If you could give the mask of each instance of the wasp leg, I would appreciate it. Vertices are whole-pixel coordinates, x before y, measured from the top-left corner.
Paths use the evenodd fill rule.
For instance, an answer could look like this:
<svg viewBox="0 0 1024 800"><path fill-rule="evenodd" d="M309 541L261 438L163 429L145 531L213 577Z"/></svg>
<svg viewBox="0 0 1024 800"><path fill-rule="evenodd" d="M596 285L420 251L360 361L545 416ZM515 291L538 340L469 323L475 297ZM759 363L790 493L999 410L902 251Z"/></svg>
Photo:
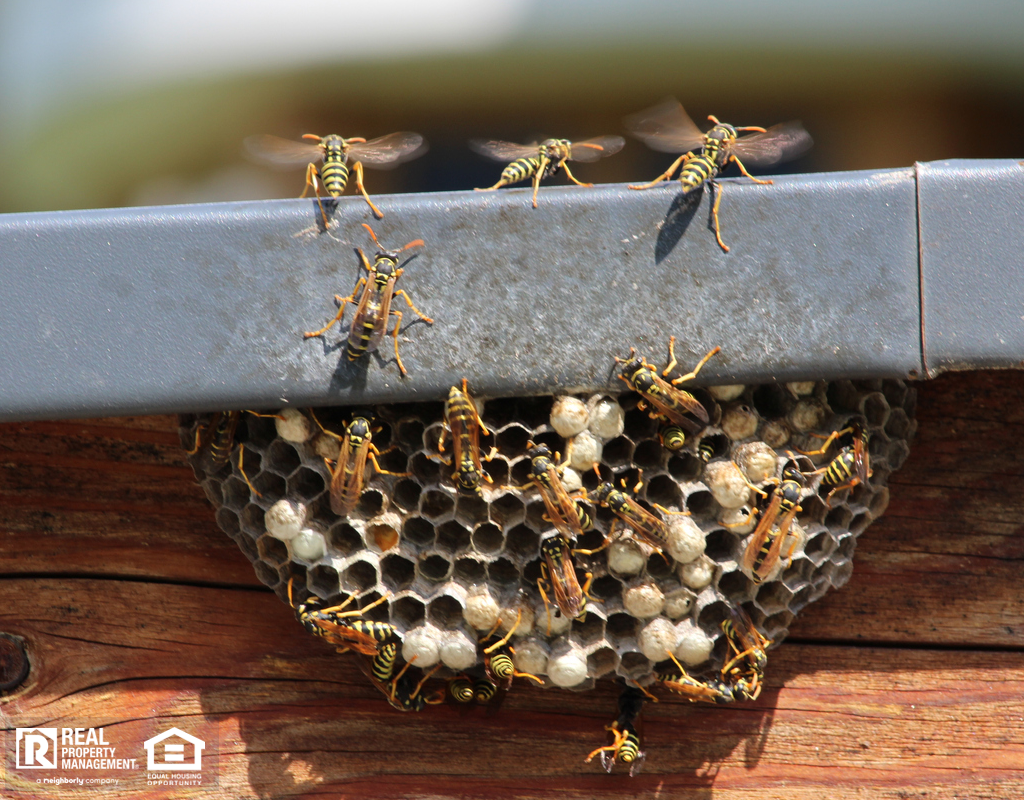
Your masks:
<svg viewBox="0 0 1024 800"><path fill-rule="evenodd" d="M592 573L589 572L585 574L585 581L581 591L587 598L596 601L599 599L591 595L589 591L594 579Z"/></svg>
<svg viewBox="0 0 1024 800"><path fill-rule="evenodd" d="M480 191L478 192L489 191L493 191L503 187L509 185L509 182L504 178L504 173L497 183L490 187L482 188L475 188L474 191Z"/></svg>
<svg viewBox="0 0 1024 800"><path fill-rule="evenodd" d="M821 437L821 435L812 433L810 435L816 438L824 438L824 443L821 448L811 451L805 451L795 448L800 455L813 456L817 456L825 454L828 450L832 443L846 433L849 429L841 431L833 431L828 437Z"/></svg>
<svg viewBox="0 0 1024 800"><path fill-rule="evenodd" d="M743 175L758 184L765 185L772 185L774 180L768 179L758 179L751 175L749 173L740 160L735 155L731 155L729 160L736 163Z"/></svg>
<svg viewBox="0 0 1024 800"><path fill-rule="evenodd" d="M398 290L394 292L393 297L397 297L401 296L405 301L411 310L418 315L421 319L429 324L433 324L434 320L432 318L428 317L418 310L411 300L407 293L403 290Z"/></svg>
<svg viewBox="0 0 1024 800"><path fill-rule="evenodd" d="M386 602L390 597L390 591L384 596L362 608L351 611L341 612L353 599L354 595L349 598L341 605L320 610L321 615L329 613L337 617L346 617L359 616L368 611Z"/></svg>
<svg viewBox="0 0 1024 800"><path fill-rule="evenodd" d="M708 181L715 195L715 199L712 208L712 215L715 233L717 242L724 252L729 252L730 248L724 242L721 237L720 230L719 209L723 193L722 185L715 181Z"/></svg>
<svg viewBox="0 0 1024 800"><path fill-rule="evenodd" d="M254 495L258 497L262 497L262 494L257 490L255 488L248 478L244 470L243 463L244 449L244 445L240 445L238 463L238 469L244 481Z"/></svg>
<svg viewBox="0 0 1024 800"><path fill-rule="evenodd" d="M567 162L563 162L562 166L568 178L578 185L584 187L592 187L595 185L592 183L586 183L578 181L573 175L570 170L569 166Z"/></svg>
<svg viewBox="0 0 1024 800"><path fill-rule="evenodd" d="M398 343L398 338L402 317L403 316L401 312L393 309L390 313L396 317L397 317L396 325L392 332L392 336L394 341L396 360L400 370L401 375L404 377L407 375L407 371L404 366L399 354Z"/></svg>
<svg viewBox="0 0 1024 800"><path fill-rule="evenodd" d="M618 730L617 726L614 722L612 725L606 727L606 730L613 733L614 741L612 745L608 745L597 749L590 753L584 763L590 763L593 758L600 753L611 752L613 760L618 755L618 751L627 740L628 736L627 732Z"/></svg>
<svg viewBox="0 0 1024 800"><path fill-rule="evenodd" d="M200 445L201 433L204 427L203 425L199 425L196 430L194 447L191 450L187 451L187 455L194 455L200 449Z"/></svg>
<svg viewBox="0 0 1024 800"><path fill-rule="evenodd" d="M641 190L651 188L661 182L670 179L675 172L689 160L694 156L689 152L682 155L662 174L649 183L636 185L629 185L628 189Z"/></svg>
<svg viewBox="0 0 1024 800"><path fill-rule="evenodd" d="M605 538L603 542L598 548L590 550L575 549L571 550L571 554L590 555L601 551L609 547L612 542L616 526L619 523L617 518L613 523L611 528L608 534Z"/></svg>
<svg viewBox="0 0 1024 800"><path fill-rule="evenodd" d="M678 378L673 379L670 381L673 386L694 379L706 363L715 355L721 351L720 347L716 346L706 354L692 371ZM674 337L670 337L670 356L675 363L674 348ZM667 371L662 373L667 376Z"/></svg>
<svg viewBox="0 0 1024 800"><path fill-rule="evenodd" d="M515 623L504 637L487 648L483 651L485 655L489 655L497 649L506 644L511 638L518 626L521 620L522 612L521 607L517 613L517 618ZM498 621L487 636L483 638L485 640L493 634L501 624L500 616Z"/></svg>
<svg viewBox="0 0 1024 800"><path fill-rule="evenodd" d="M320 195L319 189L320 185L318 169L314 163L307 164L305 187L299 199L304 198L311 187L316 197L321 213L325 230L328 228L328 219Z"/></svg>
<svg viewBox="0 0 1024 800"><path fill-rule="evenodd" d="M538 208L537 198L540 182L547 168L549 161L545 156L542 155L538 168L533 177L533 185L532 208Z"/></svg>
<svg viewBox="0 0 1024 800"><path fill-rule="evenodd" d="M349 302L355 302L355 298L366 281L366 278L360 278L355 289L351 295L345 298L336 295L335 299L339 304L339 310L335 317L322 328L316 331L306 332L303 335L304 338L314 338L322 335L342 319L346 307Z"/></svg>
<svg viewBox="0 0 1024 800"><path fill-rule="evenodd" d="M373 214L378 220L383 219L383 214L374 204L367 193L364 186L363 179L363 167L361 162L356 161L353 166L353 170L356 182L357 189L359 190L370 207Z"/></svg>
<svg viewBox="0 0 1024 800"><path fill-rule="evenodd" d="M368 457L372 462L377 472L380 474L402 477L408 477L413 473L407 472L395 472L384 469L380 466L376 458L375 452L376 448L371 444L371 448L368 452ZM389 448L388 452L397 448ZM376 455L380 455L379 451L377 451Z"/></svg>

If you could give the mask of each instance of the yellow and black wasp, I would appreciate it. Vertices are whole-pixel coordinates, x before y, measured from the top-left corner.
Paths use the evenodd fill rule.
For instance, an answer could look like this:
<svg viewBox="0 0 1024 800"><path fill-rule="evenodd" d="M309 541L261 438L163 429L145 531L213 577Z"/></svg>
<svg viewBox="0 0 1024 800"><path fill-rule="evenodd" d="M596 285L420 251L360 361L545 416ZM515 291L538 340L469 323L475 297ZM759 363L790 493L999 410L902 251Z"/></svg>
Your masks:
<svg viewBox="0 0 1024 800"><path fill-rule="evenodd" d="M206 424L197 427L194 447L186 453L192 455L199 453L199 465L205 472L217 472L227 461L234 445L237 429L243 413L248 413L261 418L283 419L280 415L259 413L254 411L241 411L216 412ZM238 466L241 476L251 491L257 496L262 496L255 488L247 477L243 467L244 445L239 450Z"/></svg>
<svg viewBox="0 0 1024 800"><path fill-rule="evenodd" d="M731 682L717 679L702 681L689 675L673 654L669 652L669 657L676 665L678 672L660 673L656 675L656 681L669 690L682 695L692 702L704 702L718 704L726 704L740 700L751 699L752 689L747 678L738 678Z"/></svg>
<svg viewBox="0 0 1024 800"><path fill-rule="evenodd" d="M554 535L542 541L541 546L543 561L541 565L541 577L538 581L537 585L546 609L549 609L549 601L544 586L548 584L552 587L556 604L560 612L570 620L585 618L589 590L593 580L593 573L586 573L584 584L581 588L576 574L575 567L567 542L562 536ZM549 622L548 635L550 635L550 612L548 616Z"/></svg>
<svg viewBox="0 0 1024 800"><path fill-rule="evenodd" d="M513 659L515 651L508 643L521 621L522 613L520 610L515 623L504 637L489 645L483 650L484 658L484 668L487 679L496 686L499 691L506 692L510 689L514 677L524 677L535 681L539 684L543 684L543 680L535 675L518 671L515 667ZM484 642L493 635L493 632L484 638Z"/></svg>
<svg viewBox="0 0 1024 800"><path fill-rule="evenodd" d="M870 435L859 422L853 422L846 428L835 431L827 437L822 447L817 450L808 452L800 451L803 455L813 456L824 454L834 441L849 437L850 443L844 446L837 455L825 468L813 474L823 474L821 485L830 489L826 499L827 506L831 509L831 499L836 492L854 487L860 484L865 484L872 474L868 446Z"/></svg>
<svg viewBox="0 0 1024 800"><path fill-rule="evenodd" d="M361 609L344 611L355 597L351 596L339 606L324 607L319 598L313 596L295 606L292 595L294 578L289 580L288 589L289 603L293 605L297 618L308 632L336 646L340 651L353 650L362 654L377 657L387 643L397 641L397 634L393 626L387 623L358 619L362 614L385 602L388 597L383 597Z"/></svg>
<svg viewBox="0 0 1024 800"><path fill-rule="evenodd" d="M540 181L557 173L562 168L570 180L580 186L590 187L594 184L580 182L571 174L567 161L593 162L616 153L624 146L624 138L612 135L598 137L579 142L572 142L566 139L548 139L538 144L523 145L502 141L473 140L469 143L474 151L486 157L500 161L510 161L502 172L500 180L493 186L476 191L492 191L505 186L533 178L532 206L537 209L537 198Z"/></svg>
<svg viewBox="0 0 1024 800"><path fill-rule="evenodd" d="M487 704L494 698L498 691L498 687L491 681L485 678L478 678L472 679L466 675L459 675L448 682L448 694L455 702L464 705L471 703Z"/></svg>
<svg viewBox="0 0 1024 800"><path fill-rule="evenodd" d="M802 477L795 468L789 467L783 473L783 477L773 489L769 497L767 506L761 512L751 511L760 514L759 521L749 540L744 552L743 565L755 583L760 583L770 575L780 560L788 560L799 541L794 536L789 551L782 557L782 550L797 513L803 510L799 504L801 492L803 488Z"/></svg>
<svg viewBox="0 0 1024 800"><path fill-rule="evenodd" d="M723 666L721 672L723 679L727 680L731 677L735 683L738 699L756 700L760 694L767 661L766 649L773 643L761 634L742 608L730 608L730 618L723 621L721 626L729 646L731 657ZM739 664L745 661L747 669L740 668Z"/></svg>
<svg viewBox="0 0 1024 800"><path fill-rule="evenodd" d="M593 521L579 498L574 498L566 489L561 479L561 473L567 464L556 464L558 453L552 461L550 448L543 444L536 444L531 441L527 445L528 449L526 455L530 460L529 480L539 491L546 509L546 520L554 525L561 535L572 542L593 527ZM529 488L530 484L514 488L521 490Z"/></svg>
<svg viewBox="0 0 1024 800"><path fill-rule="evenodd" d="M438 443L438 455L433 457L455 468L452 479L459 494L465 496L482 496L481 482L494 483L482 468L479 440L481 434L491 435L482 421L473 400L468 393L467 381L464 377L460 388L454 385L450 389L444 412L446 425L442 431ZM444 439L447 434L451 440L453 453L451 460L446 461L440 454L444 452ZM484 460L490 460L494 453L493 449Z"/></svg>
<svg viewBox="0 0 1024 800"><path fill-rule="evenodd" d="M366 478L365 473L367 460L371 461L378 473L401 477L410 474L390 471L381 467L377 460L377 456L382 454L372 442L373 427L367 418L358 416L353 418L346 428L344 436L325 429L311 410L311 414L323 432L341 442L339 455L332 469L330 460L325 458L324 461L331 473L329 496L332 511L343 518L349 516L356 505L363 490ZM390 448L383 452L389 452L396 448Z"/></svg>
<svg viewBox="0 0 1024 800"><path fill-rule="evenodd" d="M380 681L371 674L371 680L378 690L382 692L392 707L404 712L412 711L417 712L422 711L426 705L436 705L444 702L444 691L437 692L428 697L421 693L426 681L442 666L438 664L424 674L420 680L414 683L414 678L407 673L413 662L407 662L396 676L386 681Z"/></svg>
<svg viewBox="0 0 1024 800"><path fill-rule="evenodd" d="M596 749L587 756L584 763L589 763L596 755L600 755L602 765L608 773L612 772L614 765L618 762L629 766L630 778L640 772L646 757L644 751L640 749L641 732L639 729L640 717L647 694L644 690L627 684L623 689L618 699L619 714L616 720L605 729L613 734L613 744Z"/></svg>
<svg viewBox="0 0 1024 800"><path fill-rule="evenodd" d="M629 186L633 189L646 189L671 178L677 168L684 195L708 182L718 189L712 210L717 242L726 253L730 250L721 239L718 213L723 190L714 179L731 162L736 163L743 175L758 184L770 184L774 181L758 179L749 174L745 165L764 167L798 157L812 146L813 140L798 121L787 122L768 129L754 126L738 127L723 123L713 116L708 117L714 126L704 134L675 99L670 99L626 118L625 124L630 133L658 152L683 153L664 173L649 183ZM750 136L739 137L739 132L753 132Z"/></svg>
<svg viewBox="0 0 1024 800"><path fill-rule="evenodd" d="M709 415L704 406L689 392L676 388L680 384L695 378L708 360L721 350L717 346L707 353L690 373L668 381L664 378L677 366L674 350L675 336L669 342L670 361L661 374L632 348L628 358L614 358L622 366L619 378L643 397L639 408L647 408L651 417L679 427L692 435L701 431L709 423ZM686 415L691 413L697 420L692 419Z"/></svg>
<svg viewBox="0 0 1024 800"><path fill-rule="evenodd" d="M346 355L349 361L354 361L367 353L376 351L385 334L391 316L396 316L396 323L392 333L397 363L403 378L407 373L399 354L398 336L403 316L402 312L392 308L392 300L396 297L402 297L410 309L431 326L434 321L418 310L405 290L395 290L397 281L405 271L397 266L399 254L413 247L423 246L424 242L420 239L410 242L399 250L393 251L384 250L371 228L364 223L366 229L379 249L371 265L361 249L355 248L361 263L370 276L360 278L352 294L348 297L334 296L340 307L335 317L319 330L303 333L304 339L321 336L342 319L348 303L354 303L362 288L362 294L359 298L347 342Z"/></svg>
<svg viewBox="0 0 1024 800"><path fill-rule="evenodd" d="M377 219L383 219L383 213L374 205L364 187L363 176L363 165L379 169L388 169L423 154L426 150L422 135L410 132L397 132L368 141L360 137L345 138L332 134L323 137L313 134L303 134L304 142L297 142L269 135L249 136L244 143L247 151L257 159L269 164L288 166L306 163L306 184L301 198L312 188L319 204L325 229L329 223L320 198L322 190L331 197L342 196L352 171L355 175L356 187L363 196Z"/></svg>
<svg viewBox="0 0 1024 800"><path fill-rule="evenodd" d="M593 550L577 550L573 552L590 555L608 547L613 540L616 527L621 520L641 539L661 554L668 547L669 539L668 529L666 523L641 506L625 491L618 489L609 481L604 481L596 488L591 497L595 504L608 507L616 517L609 532L601 546ZM657 505L654 506L663 513L689 515L689 512L674 512Z"/></svg>

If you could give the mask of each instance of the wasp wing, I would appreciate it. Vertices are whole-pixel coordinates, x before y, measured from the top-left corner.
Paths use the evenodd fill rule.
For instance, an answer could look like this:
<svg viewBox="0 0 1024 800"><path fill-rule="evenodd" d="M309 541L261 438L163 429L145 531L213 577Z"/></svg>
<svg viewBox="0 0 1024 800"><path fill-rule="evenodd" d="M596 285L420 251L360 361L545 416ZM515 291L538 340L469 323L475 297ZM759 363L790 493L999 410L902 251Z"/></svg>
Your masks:
<svg viewBox="0 0 1024 800"><path fill-rule="evenodd" d="M767 131L740 138L728 148L730 155L735 155L747 166L765 167L784 161L796 158L808 150L813 144L813 140L799 121L792 121L771 127Z"/></svg>
<svg viewBox="0 0 1024 800"><path fill-rule="evenodd" d="M474 152L494 160L509 162L519 158L536 156L540 153L538 144L523 145L499 140L472 140L468 143Z"/></svg>
<svg viewBox="0 0 1024 800"><path fill-rule="evenodd" d="M628 116L624 119L625 126L630 133L653 149L661 152L678 153L691 152L703 146L705 135L690 118L680 103L672 97L662 102L636 114Z"/></svg>
<svg viewBox="0 0 1024 800"><path fill-rule="evenodd" d="M285 167L308 164L322 159L323 151L319 143L295 141L269 135L255 135L246 138L243 142L244 151L254 159L266 164Z"/></svg>
<svg viewBox="0 0 1024 800"><path fill-rule="evenodd" d="M614 154L621 150L625 143L623 137L615 135L610 135L592 138L581 142L572 142L570 160L584 162L592 162Z"/></svg>
<svg viewBox="0 0 1024 800"><path fill-rule="evenodd" d="M362 143L355 143L348 146L347 153L351 159L377 169L388 169L393 168L404 162L418 157L426 152L427 146L422 136L418 133L402 131L390 134Z"/></svg>

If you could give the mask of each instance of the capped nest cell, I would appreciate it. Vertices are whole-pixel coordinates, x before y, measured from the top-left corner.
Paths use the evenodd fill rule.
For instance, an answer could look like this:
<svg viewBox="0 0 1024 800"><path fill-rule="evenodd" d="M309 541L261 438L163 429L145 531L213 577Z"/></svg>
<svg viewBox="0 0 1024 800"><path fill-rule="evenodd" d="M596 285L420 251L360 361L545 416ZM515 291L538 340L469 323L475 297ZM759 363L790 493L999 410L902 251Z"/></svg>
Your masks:
<svg viewBox="0 0 1024 800"><path fill-rule="evenodd" d="M659 423L638 406L638 396L496 398L482 403L481 418L491 433L480 441L484 455L494 447L481 497L459 496L451 479L452 469L436 459L443 422L443 403L394 404L368 409L317 409L316 420L339 435L356 413L373 418L381 468L403 475L380 474L368 464L366 484L352 513L344 519L332 512L328 495L330 471L324 460L338 457L339 440L323 433L309 411L286 410L280 419L241 414L230 457L214 467L199 453L190 456L197 477L215 508L217 522L252 562L258 578L287 602L290 579L301 599L314 595L333 605L355 596L351 609L387 597L365 617L391 623L403 639L402 654L421 668L444 665L438 675L483 674L481 638L496 626L505 631L520 617L512 642L518 668L562 688L588 689L597 678L620 676L646 685L670 652L697 674L720 669L729 650L720 625L740 605L769 639L780 643L799 610L850 579L857 538L888 505L887 477L904 462L914 430L915 391L899 380L714 387L693 391L710 413L711 424L673 453L659 439ZM544 444L570 462L562 478L568 488L594 490L602 479L632 488L643 479L635 498L644 507L690 512L690 516L665 515L673 537L664 555L622 531L610 547L591 556L575 555L578 576L594 575L586 616L572 621L543 604L536 582L541 575L541 541L555 533L536 488L528 483L530 441ZM819 449L824 438L855 420L865 427L873 473L868 482L833 494L830 508L820 474L807 480L792 530L793 553L758 584L743 566L743 554L756 521L749 518L755 483L769 491L788 463L808 474L827 465L839 447L813 459L796 452ZM608 507L591 508L596 524L574 546L590 550L600 546L614 519ZM190 451L208 417L182 417L181 442ZM241 463L257 497L238 470Z"/></svg>

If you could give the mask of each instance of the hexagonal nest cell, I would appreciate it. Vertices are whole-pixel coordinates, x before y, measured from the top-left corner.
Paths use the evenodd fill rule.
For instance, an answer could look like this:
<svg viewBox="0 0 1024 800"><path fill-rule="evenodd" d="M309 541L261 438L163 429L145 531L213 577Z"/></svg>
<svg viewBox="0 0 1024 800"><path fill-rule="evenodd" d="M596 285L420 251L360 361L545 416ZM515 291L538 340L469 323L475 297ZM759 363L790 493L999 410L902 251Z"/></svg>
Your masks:
<svg viewBox="0 0 1024 800"><path fill-rule="evenodd" d="M438 439L444 422L442 403L395 404L372 409L373 439L384 474L367 463L362 494L345 520L331 510L329 459L337 459L340 437L355 409L285 410L281 420L242 412L228 458L215 462L202 449L189 455L198 480L217 509L216 521L252 562L259 578L288 603L289 581L301 599L314 595L334 605L355 596L353 608L386 598L368 617L390 623L404 640L435 644L417 649L417 669L441 665L438 676L483 675L481 644L474 667L465 652L495 627L504 631L519 617L513 640L518 667L563 688L590 689L596 678L620 676L647 685L670 651L697 674L719 670L728 651L720 625L740 605L764 634L778 645L798 611L850 578L855 539L888 505L887 477L904 461L915 430L915 391L899 380L711 387L699 393L713 423L673 454L661 444L658 423L639 407L637 394L568 399L577 413L567 431L565 419L552 420L552 407L565 405L565 398L503 398L482 403L481 418L491 433L482 437L481 451L496 450L484 467L494 482L483 484L483 498L459 496L451 479L452 469L438 461ZM579 575L593 575L586 617L569 621L553 605L548 613L538 590L542 541L554 533L535 485L528 485L530 440L567 455L566 487L593 491L601 479L625 485L642 507L677 513L687 542L662 555L620 526L612 546L590 556L574 555ZM744 553L757 521L749 515L756 497L746 482L770 492L789 463L806 476L785 557L760 583L744 565ZM821 475L840 444L817 456L797 455L820 448L826 436L856 421L867 431L872 475L866 484L829 494ZM598 547L616 519L607 507L589 508L597 526L575 545L581 549ZM183 446L193 451L199 431L210 428L210 417L182 416L180 433Z"/></svg>

